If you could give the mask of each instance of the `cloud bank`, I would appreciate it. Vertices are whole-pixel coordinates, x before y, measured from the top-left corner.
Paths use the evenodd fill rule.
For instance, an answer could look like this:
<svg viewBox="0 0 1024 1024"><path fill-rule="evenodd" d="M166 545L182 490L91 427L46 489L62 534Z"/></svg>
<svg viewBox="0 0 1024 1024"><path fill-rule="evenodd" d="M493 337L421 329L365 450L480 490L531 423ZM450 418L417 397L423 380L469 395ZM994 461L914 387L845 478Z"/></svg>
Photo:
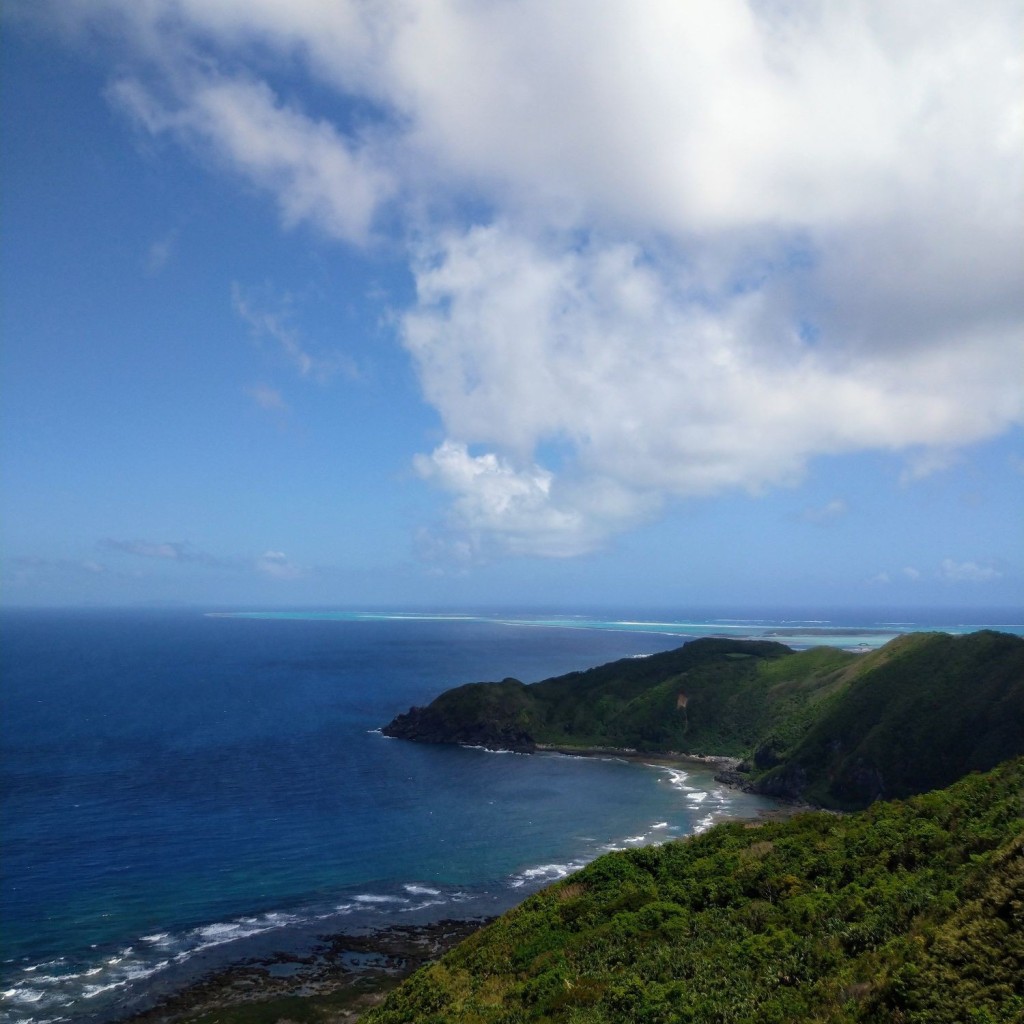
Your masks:
<svg viewBox="0 0 1024 1024"><path fill-rule="evenodd" d="M907 484L952 462L958 451L1022 420L1024 148L1024 72L1019 47L1024 15L1014 0L812 3L766 0L490 2L357 0L37 0L13 5L22 17L47 17L67 32L101 38L117 55L109 97L145 133L173 140L274 198L285 226L307 225L346 244L371 245L398 232L417 284L417 302L397 316L401 336L444 429L444 441L414 459L418 473L451 495L449 538L462 551L563 556L592 550L677 499L792 485L816 458L874 449L903 455ZM289 85L300 74L335 101L330 110L304 108Z"/></svg>

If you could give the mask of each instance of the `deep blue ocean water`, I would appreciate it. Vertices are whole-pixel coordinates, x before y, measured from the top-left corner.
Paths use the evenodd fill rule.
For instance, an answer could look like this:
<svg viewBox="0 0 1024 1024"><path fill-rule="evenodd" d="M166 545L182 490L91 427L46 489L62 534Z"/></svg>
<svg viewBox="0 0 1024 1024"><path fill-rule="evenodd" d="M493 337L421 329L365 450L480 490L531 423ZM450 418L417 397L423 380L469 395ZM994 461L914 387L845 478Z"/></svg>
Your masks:
<svg viewBox="0 0 1024 1024"><path fill-rule="evenodd" d="M624 615L607 617L361 615L329 612L214 614L201 611L35 611L0 614L2 788L0 1021L110 1020L218 966L271 949L300 948L317 935L382 924L494 913L606 850L677 837L707 827L718 816L755 814L769 803L720 787L706 769L687 772L608 759L518 755L390 741L375 731L396 714L458 683L515 676L525 681L670 648L697 634L772 635L798 646L821 642L868 648L905 629L937 626L959 632L987 623L1024 633L1012 613L926 613L898 622L883 613L822 617Z"/></svg>

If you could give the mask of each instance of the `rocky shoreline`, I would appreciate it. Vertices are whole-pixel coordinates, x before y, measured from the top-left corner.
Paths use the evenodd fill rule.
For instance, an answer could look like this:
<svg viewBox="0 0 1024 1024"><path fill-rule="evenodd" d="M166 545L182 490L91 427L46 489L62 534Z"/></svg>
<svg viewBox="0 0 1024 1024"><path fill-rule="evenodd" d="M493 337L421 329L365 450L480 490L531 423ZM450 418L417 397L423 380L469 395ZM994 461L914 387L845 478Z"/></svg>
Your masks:
<svg viewBox="0 0 1024 1024"><path fill-rule="evenodd" d="M284 953L246 960L212 973L184 989L163 998L150 1009L117 1018L117 1024L229 1024L260 1024L280 1020L295 1024L351 1024L383 1000L387 993L419 968L436 959L488 923L489 919L448 919L424 925L392 926L364 934L339 934L322 936L317 946L307 954ZM714 769L716 782L743 789L746 776L739 770L740 758L673 751L647 752L615 747L579 747L537 744L534 752L584 757L608 757L673 767L697 766ZM787 818L812 806L782 799L779 810L760 812L756 821Z"/></svg>
<svg viewBox="0 0 1024 1024"><path fill-rule="evenodd" d="M269 957L247 960L213 973L184 989L167 996L147 1010L118 1018L119 1024L175 1024L222 1021L237 1024L284 1020L297 1024L312 1022L319 1024L351 1024L384 999L387 993L419 968L436 959L488 923L489 919L447 919L424 925L394 926L365 934L337 934L323 936L317 946L305 955L281 953Z"/></svg>

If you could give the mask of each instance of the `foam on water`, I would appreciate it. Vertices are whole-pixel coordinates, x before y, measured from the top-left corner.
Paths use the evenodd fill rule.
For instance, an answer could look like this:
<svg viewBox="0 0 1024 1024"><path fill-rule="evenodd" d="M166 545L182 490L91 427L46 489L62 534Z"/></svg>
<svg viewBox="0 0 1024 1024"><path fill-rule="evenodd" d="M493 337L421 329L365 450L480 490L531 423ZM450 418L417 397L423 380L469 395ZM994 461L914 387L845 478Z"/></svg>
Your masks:
<svg viewBox="0 0 1024 1024"><path fill-rule="evenodd" d="M518 889L528 885L545 885L561 879L586 865L585 859L566 863L545 864L529 868L511 877L508 882L511 887Z"/></svg>
<svg viewBox="0 0 1024 1024"><path fill-rule="evenodd" d="M357 930L372 924L372 920L396 911L408 913L445 905L465 903L471 895L462 889L449 890L408 882L401 887L406 896L395 893L358 893L348 902L297 912L276 911L198 926L179 933L161 932L140 936L136 943L99 955L91 962L74 963L67 957L19 966L23 980L0 990L0 1022L7 1024L44 1024L44 1020L68 1021L109 1008L93 1005L107 1002L115 994L121 1002L145 991L144 983L172 968L179 969L206 956L212 949L225 952L217 963L228 963L242 956L250 940L275 932L287 945L289 935L329 920L337 929L346 928L345 920L358 914ZM428 897L414 902L408 896ZM39 1014L55 1012L56 1016L44 1017Z"/></svg>
<svg viewBox="0 0 1024 1024"><path fill-rule="evenodd" d="M404 890L412 895L420 895L437 896L441 894L440 890L426 886L416 884L408 883L403 886Z"/></svg>

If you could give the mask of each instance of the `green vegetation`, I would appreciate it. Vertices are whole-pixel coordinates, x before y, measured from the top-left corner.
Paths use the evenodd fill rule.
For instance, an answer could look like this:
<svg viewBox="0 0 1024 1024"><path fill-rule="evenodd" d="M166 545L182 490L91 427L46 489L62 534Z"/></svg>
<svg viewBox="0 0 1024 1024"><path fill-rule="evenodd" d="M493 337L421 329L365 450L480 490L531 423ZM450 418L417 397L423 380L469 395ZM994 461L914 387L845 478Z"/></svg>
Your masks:
<svg viewBox="0 0 1024 1024"><path fill-rule="evenodd" d="M985 631L958 638L942 634L919 634L897 639L859 666L837 698L823 704L803 736L788 749L784 762L759 781L760 789L770 791L781 782L784 795L796 787L811 800L844 808L860 807L879 797L901 797L945 785L974 770L984 770L1024 752L1024 641L1009 635Z"/></svg>
<svg viewBox="0 0 1024 1024"><path fill-rule="evenodd" d="M610 747L652 753L718 754L745 758L744 774L736 779L753 789L791 799L808 798L824 806L853 809L880 798L903 797L947 785L972 770L986 770L1024 750L1024 639L989 631L958 637L935 633L906 635L867 655L822 648L796 653L779 643L704 639L643 659L627 659L527 686L516 680L466 685L442 694L428 708L414 708L385 727L385 734L426 742L461 742L524 750L543 745L566 748Z"/></svg>
<svg viewBox="0 0 1024 1024"><path fill-rule="evenodd" d="M995 1024L1024 1020L1024 759L969 777L947 789L842 817L820 812L755 827L727 823L693 839L607 856L533 897L413 976L365 1018L366 1024L524 1024L528 1022L682 1024L686 1022L904 1022L908 1024Z"/></svg>

